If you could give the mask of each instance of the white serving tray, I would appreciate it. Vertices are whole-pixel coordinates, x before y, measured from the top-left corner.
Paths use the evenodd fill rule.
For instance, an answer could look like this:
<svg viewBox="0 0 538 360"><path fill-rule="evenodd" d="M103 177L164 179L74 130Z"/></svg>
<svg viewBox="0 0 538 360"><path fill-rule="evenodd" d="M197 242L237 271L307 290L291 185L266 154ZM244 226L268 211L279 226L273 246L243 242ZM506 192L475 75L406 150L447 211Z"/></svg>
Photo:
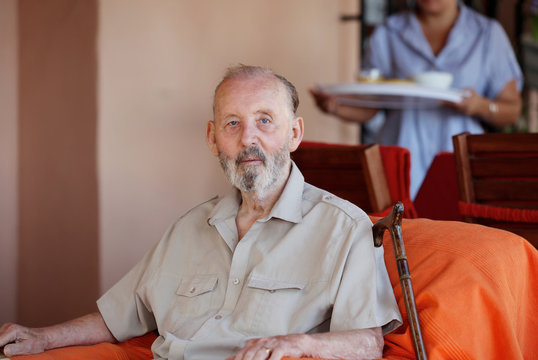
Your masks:
<svg viewBox="0 0 538 360"><path fill-rule="evenodd" d="M411 82L372 82L343 83L318 86L321 91L337 96L339 103L350 106L365 107L398 109L413 108L434 108L439 106L441 102L460 102L464 96L462 91L453 89L440 89L421 86Z"/></svg>

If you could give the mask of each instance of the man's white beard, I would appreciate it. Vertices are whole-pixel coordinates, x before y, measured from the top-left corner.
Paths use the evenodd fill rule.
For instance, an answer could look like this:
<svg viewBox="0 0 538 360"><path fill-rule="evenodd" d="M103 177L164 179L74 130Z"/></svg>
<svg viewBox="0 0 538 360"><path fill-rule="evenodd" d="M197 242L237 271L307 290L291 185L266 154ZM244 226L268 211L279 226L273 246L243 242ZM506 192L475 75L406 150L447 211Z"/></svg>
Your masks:
<svg viewBox="0 0 538 360"><path fill-rule="evenodd" d="M219 161L229 182L235 187L241 191L250 192L257 192L259 198L263 197L263 193L273 186L282 176L290 161L290 156L288 142L282 148L275 153L272 157L268 158L259 146L253 145L242 150L235 159L229 158L219 151ZM259 164L247 165L240 165L242 160L249 157L256 157L262 161L263 167Z"/></svg>

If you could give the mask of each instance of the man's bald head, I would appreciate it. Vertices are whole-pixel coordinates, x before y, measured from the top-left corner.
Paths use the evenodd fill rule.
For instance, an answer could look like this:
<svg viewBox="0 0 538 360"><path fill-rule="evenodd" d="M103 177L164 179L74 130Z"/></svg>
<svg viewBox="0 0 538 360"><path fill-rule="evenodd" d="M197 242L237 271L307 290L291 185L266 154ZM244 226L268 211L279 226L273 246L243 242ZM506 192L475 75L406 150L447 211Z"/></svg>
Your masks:
<svg viewBox="0 0 538 360"><path fill-rule="evenodd" d="M226 81L234 79L247 79L259 77L272 77L279 81L283 85L286 90L288 95L291 114L295 116L297 110L299 105L299 99L297 91L294 85L283 76L275 73L271 70L263 67L246 65L240 65L228 68L222 80L220 81L215 90L213 104L213 113L216 114L216 98L220 88Z"/></svg>

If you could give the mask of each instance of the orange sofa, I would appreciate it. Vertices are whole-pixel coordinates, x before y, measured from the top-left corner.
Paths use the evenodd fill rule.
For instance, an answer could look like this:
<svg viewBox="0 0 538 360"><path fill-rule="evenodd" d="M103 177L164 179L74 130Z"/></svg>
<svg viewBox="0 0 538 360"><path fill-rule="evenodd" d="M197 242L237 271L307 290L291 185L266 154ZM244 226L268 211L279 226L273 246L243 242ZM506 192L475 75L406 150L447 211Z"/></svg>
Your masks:
<svg viewBox="0 0 538 360"><path fill-rule="evenodd" d="M471 359L506 360L538 358L538 344L536 333L538 326L538 251L522 238L508 232L479 225L458 222L421 219L403 219L402 229L425 345L429 359ZM152 359L150 345L157 335L150 333L135 339L117 344L102 344L51 350L39 355L12 357L17 360L80 359ZM394 332L385 336L384 359L415 359L408 325L404 314L404 324ZM386 233L384 243L387 268L401 312L405 313L391 239Z"/></svg>

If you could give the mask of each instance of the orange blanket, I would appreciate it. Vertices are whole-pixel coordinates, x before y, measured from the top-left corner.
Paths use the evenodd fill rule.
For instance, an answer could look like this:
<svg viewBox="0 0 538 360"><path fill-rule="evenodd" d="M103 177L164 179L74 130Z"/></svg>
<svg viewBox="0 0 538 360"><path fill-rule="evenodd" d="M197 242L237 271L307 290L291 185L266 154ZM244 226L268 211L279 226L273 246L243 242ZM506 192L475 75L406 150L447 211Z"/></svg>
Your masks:
<svg viewBox="0 0 538 360"><path fill-rule="evenodd" d="M414 219L404 221L402 231L410 268L422 330L429 359L472 359L505 360L538 358L538 343L535 336L538 325L538 251L523 239L511 233L478 225L455 222ZM17 360L128 359L152 359L148 348L155 335L149 335L116 345L102 344L91 347L74 347L49 351L41 355L12 358ZM404 325L392 333L385 336L384 359L415 359L408 327L404 317ZM396 268L391 240L386 233L384 241L386 264L400 309L404 315L404 305Z"/></svg>
<svg viewBox="0 0 538 360"><path fill-rule="evenodd" d="M511 233L478 225L455 222L446 222L418 219L404 221L403 236L411 273L419 315L429 359L529 359L538 356L538 347L535 334L538 323L538 252L525 240ZM388 359L414 359L410 337L409 328L405 325L385 337L386 347L383 355ZM400 285L397 285L395 262L388 254L393 250L385 237L385 259L397 299L402 313L404 308Z"/></svg>

